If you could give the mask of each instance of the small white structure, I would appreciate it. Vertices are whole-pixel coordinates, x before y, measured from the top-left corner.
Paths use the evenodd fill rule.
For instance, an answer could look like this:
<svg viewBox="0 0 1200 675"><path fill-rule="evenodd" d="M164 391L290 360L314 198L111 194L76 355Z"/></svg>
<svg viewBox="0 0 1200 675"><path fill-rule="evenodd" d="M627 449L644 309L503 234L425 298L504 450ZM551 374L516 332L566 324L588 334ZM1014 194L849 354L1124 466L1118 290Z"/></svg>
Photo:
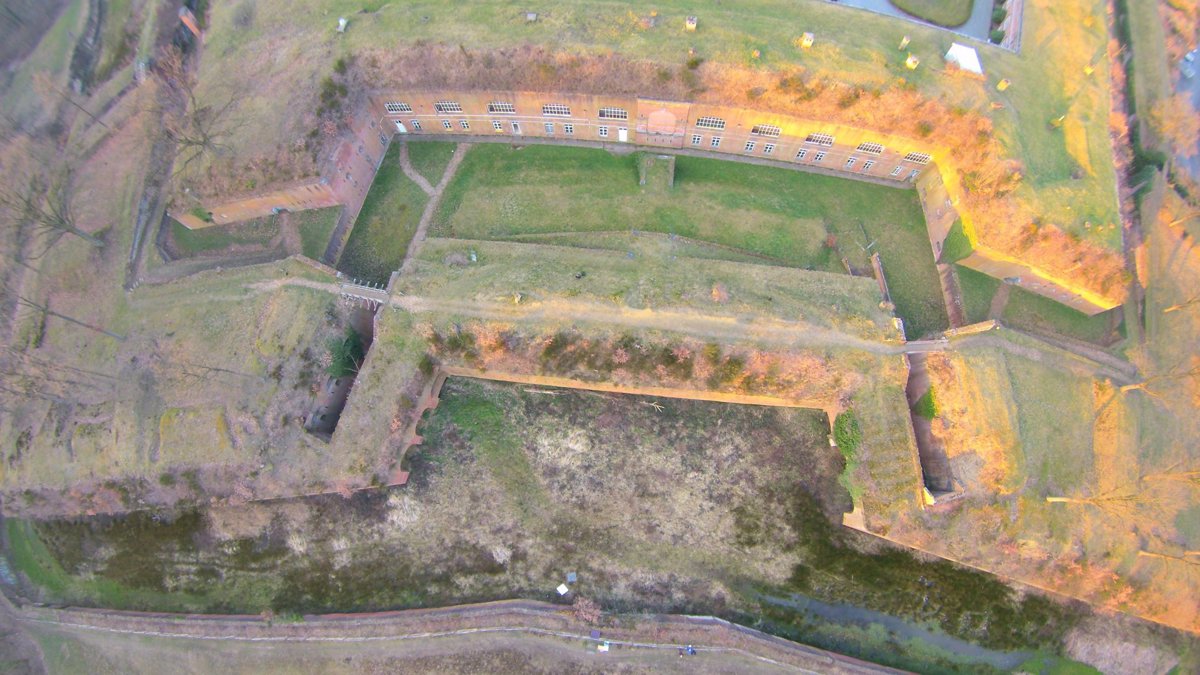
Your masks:
<svg viewBox="0 0 1200 675"><path fill-rule="evenodd" d="M953 42L945 56L946 62L955 64L956 66L965 71L981 75L984 73L975 48Z"/></svg>
<svg viewBox="0 0 1200 675"><path fill-rule="evenodd" d="M345 17L340 17L338 21L338 25L337 29L336 29L338 33L344 33L347 27L348 21Z"/></svg>
<svg viewBox="0 0 1200 675"><path fill-rule="evenodd" d="M560 584L556 589L560 596L564 596L570 591L569 587L565 584Z"/></svg>

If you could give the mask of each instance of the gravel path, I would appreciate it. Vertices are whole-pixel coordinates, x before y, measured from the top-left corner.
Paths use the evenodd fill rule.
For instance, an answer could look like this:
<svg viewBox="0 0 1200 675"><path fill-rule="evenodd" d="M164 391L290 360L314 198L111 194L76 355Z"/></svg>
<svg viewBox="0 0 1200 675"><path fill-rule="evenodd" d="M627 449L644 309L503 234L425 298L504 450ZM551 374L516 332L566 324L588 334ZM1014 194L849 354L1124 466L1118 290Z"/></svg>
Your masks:
<svg viewBox="0 0 1200 675"><path fill-rule="evenodd" d="M430 197L423 212L417 229L411 241L400 269L400 275L403 276L409 269L412 261L418 253L426 237L427 230L438 207L445 188L453 177L466 153L472 145L468 143L460 143L456 148L452 157L441 179L436 187L428 187L428 182L415 171L408 160L407 145L401 147L401 165L405 173L422 187Z"/></svg>

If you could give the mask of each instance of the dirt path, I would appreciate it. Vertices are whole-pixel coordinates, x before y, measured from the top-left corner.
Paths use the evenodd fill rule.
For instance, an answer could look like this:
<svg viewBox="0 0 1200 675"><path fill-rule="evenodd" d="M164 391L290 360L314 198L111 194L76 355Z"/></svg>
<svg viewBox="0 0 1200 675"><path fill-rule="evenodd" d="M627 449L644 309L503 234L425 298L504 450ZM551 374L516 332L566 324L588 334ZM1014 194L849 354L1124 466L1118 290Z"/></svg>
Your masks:
<svg viewBox="0 0 1200 675"><path fill-rule="evenodd" d="M484 604L375 613L307 616L300 622L269 623L256 616L203 616L75 609L24 608L21 613L22 620L76 633L109 633L155 638L275 643L285 650L288 643L360 643L382 641L427 641L451 636L523 634L547 636L585 643L591 652L603 641L617 649L665 651L673 656L684 645L693 645L698 652L696 666L703 667L704 655L737 654L753 661L810 673L897 673L901 672L779 638L713 617L645 614L608 617L593 625L574 618L568 607L528 600L512 600ZM600 637L590 635L598 628Z"/></svg>
<svg viewBox="0 0 1200 675"><path fill-rule="evenodd" d="M401 165L407 175L420 185L430 196L422 215L417 229L411 241L400 269L400 276L404 275L410 268L411 262L415 258L424 242L429 225L438 207L445 188L456 173L457 169L466 153L471 147L471 143L460 143L456 147L453 155L445 170L443 175L437 186L427 189L428 183L413 170L408 160L406 144L401 146Z"/></svg>
<svg viewBox="0 0 1200 675"><path fill-rule="evenodd" d="M435 197L437 194L434 187L427 181L425 177L415 170L411 163L408 150L408 143L401 143L399 150L399 162L403 172L407 177L415 183L430 197ZM447 173L450 169L447 166Z"/></svg>

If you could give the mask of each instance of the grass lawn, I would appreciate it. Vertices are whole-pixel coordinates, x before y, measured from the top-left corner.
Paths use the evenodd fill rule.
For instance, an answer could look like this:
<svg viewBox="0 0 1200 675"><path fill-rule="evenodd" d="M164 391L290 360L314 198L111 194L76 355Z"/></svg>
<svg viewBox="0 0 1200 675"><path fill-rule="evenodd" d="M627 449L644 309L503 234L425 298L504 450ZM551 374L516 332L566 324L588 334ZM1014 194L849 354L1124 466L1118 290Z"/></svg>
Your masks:
<svg viewBox="0 0 1200 675"><path fill-rule="evenodd" d="M181 256L188 257L222 250L235 245L256 246L267 246L279 233L280 229L275 216L264 217L231 225L215 226L199 229L190 229L175 220L171 220L171 235Z"/></svg>
<svg viewBox="0 0 1200 675"><path fill-rule="evenodd" d="M341 207L329 207L329 208L309 210L292 213L289 217L293 221L297 223L302 245L302 254L314 260L320 260L328 244L334 228L341 213Z"/></svg>
<svg viewBox="0 0 1200 675"><path fill-rule="evenodd" d="M1037 333L1051 333L1103 345L1110 344L1120 337L1120 330L1114 332L1110 328L1114 309L1094 316L1089 316L1042 296L1014 287L1001 318L1008 326Z"/></svg>
<svg viewBox="0 0 1200 675"><path fill-rule="evenodd" d="M955 272L958 278L963 304L964 314L968 323L976 323L987 319L992 299L999 287L1001 282L995 278L961 266L955 266Z"/></svg>
<svg viewBox="0 0 1200 675"><path fill-rule="evenodd" d="M990 0L888 0L892 5L911 15L938 25L949 27L956 27L965 23L971 14L974 2L986 2Z"/></svg>
<svg viewBox="0 0 1200 675"><path fill-rule="evenodd" d="M452 156L457 144L448 142L430 141L420 141L418 142L408 142L408 150L410 161L416 171L434 186L439 183Z"/></svg>
<svg viewBox="0 0 1200 675"><path fill-rule="evenodd" d="M490 144L473 147L461 164L435 216L432 232L438 236L474 239L510 239L554 242L566 232L571 245L588 246L586 232L597 233L598 247L612 248L612 233L647 232L674 235L766 257L765 262L838 273L844 270L836 253L825 245L829 233L836 234L840 250L858 269L869 270L867 247L881 251L898 310L913 334L945 328L946 320L923 218L914 192L803 172L711 159L676 157L675 187L639 186L638 156L617 156L597 149L541 146L520 149Z"/></svg>
<svg viewBox="0 0 1200 675"><path fill-rule="evenodd" d="M404 175L398 161L399 145L394 143L385 157L368 193L345 248L338 262L338 269L354 277L385 283L393 271L399 269L417 227L428 197L419 187Z"/></svg>

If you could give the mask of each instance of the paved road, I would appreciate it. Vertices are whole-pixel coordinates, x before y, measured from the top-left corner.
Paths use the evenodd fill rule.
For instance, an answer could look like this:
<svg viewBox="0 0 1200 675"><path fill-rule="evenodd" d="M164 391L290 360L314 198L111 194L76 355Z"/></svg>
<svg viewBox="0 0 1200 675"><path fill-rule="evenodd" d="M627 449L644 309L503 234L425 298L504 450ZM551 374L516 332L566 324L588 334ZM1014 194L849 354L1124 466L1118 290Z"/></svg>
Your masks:
<svg viewBox="0 0 1200 675"><path fill-rule="evenodd" d="M990 30L993 5L990 0L975 0L971 14L967 22L960 26L949 28L930 23L912 16L902 11L893 5L887 0L837 0L838 4L849 6L914 22L970 37L983 42L987 42Z"/></svg>

